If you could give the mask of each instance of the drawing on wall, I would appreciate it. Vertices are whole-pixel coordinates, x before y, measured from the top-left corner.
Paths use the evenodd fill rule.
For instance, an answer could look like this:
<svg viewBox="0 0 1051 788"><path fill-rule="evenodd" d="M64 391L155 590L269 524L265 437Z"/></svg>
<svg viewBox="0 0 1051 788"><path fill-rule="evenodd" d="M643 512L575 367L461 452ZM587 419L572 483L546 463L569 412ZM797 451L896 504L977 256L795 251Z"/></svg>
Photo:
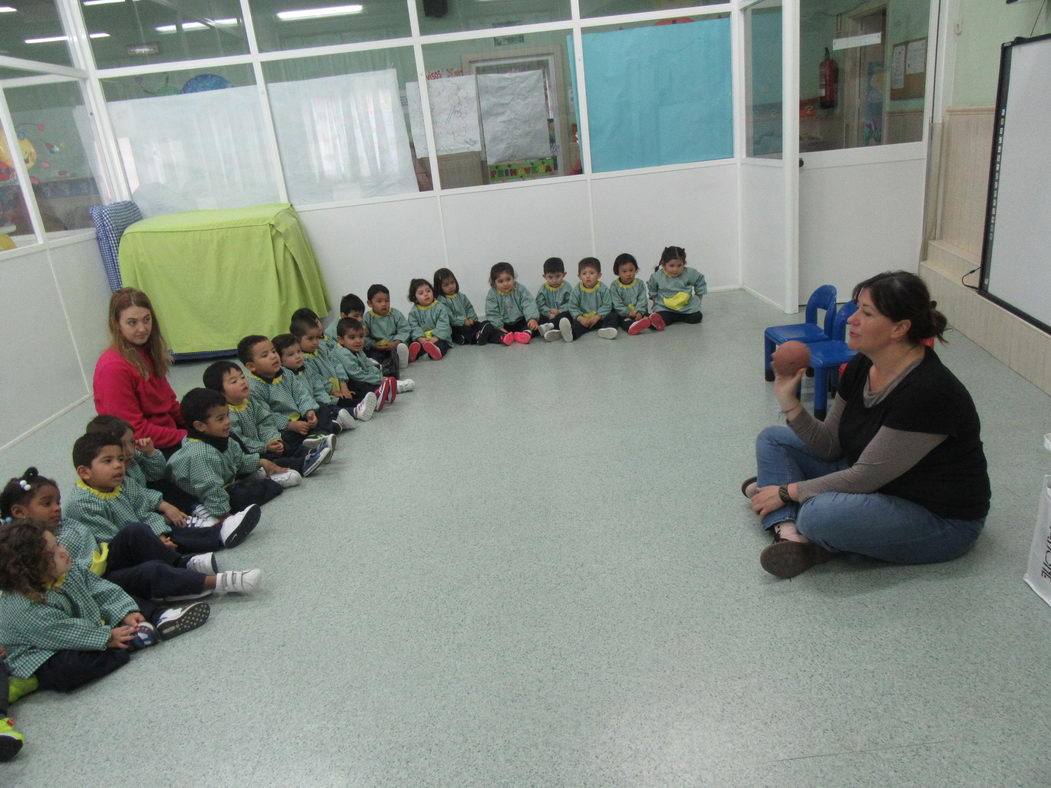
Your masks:
<svg viewBox="0 0 1051 788"><path fill-rule="evenodd" d="M514 161L547 157L551 155L551 148L547 101L543 70L533 70L521 72L477 75L479 100L485 144L486 160L490 163Z"/></svg>
<svg viewBox="0 0 1051 788"><path fill-rule="evenodd" d="M438 155L455 154L481 150L481 137L478 119L478 94L474 75L428 80L427 85L432 115L432 124ZM418 83L406 83L406 91L412 134L417 157L429 155L424 129L422 104Z"/></svg>

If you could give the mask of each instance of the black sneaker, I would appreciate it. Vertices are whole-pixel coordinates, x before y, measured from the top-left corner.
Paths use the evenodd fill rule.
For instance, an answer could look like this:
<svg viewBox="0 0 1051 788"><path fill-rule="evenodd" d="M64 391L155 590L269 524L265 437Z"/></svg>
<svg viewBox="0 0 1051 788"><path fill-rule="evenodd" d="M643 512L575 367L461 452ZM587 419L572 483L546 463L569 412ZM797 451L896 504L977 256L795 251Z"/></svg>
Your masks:
<svg viewBox="0 0 1051 788"><path fill-rule="evenodd" d="M481 328L478 333L476 343L480 345L488 344L493 332L492 324L486 323Z"/></svg>
<svg viewBox="0 0 1051 788"><path fill-rule="evenodd" d="M792 578L814 566L835 559L840 554L831 552L813 543L784 540L776 531L775 542L763 549L760 556L760 563L763 569L774 576L782 578Z"/></svg>

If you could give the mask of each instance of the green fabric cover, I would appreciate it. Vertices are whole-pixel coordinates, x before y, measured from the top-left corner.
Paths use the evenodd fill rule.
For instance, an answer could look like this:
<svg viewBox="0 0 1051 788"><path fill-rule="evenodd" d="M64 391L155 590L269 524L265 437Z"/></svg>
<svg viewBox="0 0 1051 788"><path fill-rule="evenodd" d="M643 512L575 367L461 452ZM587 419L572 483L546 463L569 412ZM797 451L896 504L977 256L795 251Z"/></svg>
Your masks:
<svg viewBox="0 0 1051 788"><path fill-rule="evenodd" d="M165 336L176 355L236 348L239 339L251 333L272 336L287 331L291 313L305 306L324 316L330 310L326 288L311 246L304 233L295 210L288 204L270 204L238 209L196 211L153 217L128 226L120 242L119 257L123 284L145 291L152 301Z"/></svg>

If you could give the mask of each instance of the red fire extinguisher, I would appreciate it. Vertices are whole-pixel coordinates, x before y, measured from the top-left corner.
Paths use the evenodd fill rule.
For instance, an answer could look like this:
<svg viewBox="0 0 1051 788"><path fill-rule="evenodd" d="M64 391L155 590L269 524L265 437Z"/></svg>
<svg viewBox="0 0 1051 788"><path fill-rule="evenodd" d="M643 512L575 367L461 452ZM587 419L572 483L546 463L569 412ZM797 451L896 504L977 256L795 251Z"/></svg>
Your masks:
<svg viewBox="0 0 1051 788"><path fill-rule="evenodd" d="M831 56L828 48L825 48L825 58L819 65L819 85L820 89L819 100L819 106L824 109L835 108L837 101L838 73L838 66L836 62Z"/></svg>

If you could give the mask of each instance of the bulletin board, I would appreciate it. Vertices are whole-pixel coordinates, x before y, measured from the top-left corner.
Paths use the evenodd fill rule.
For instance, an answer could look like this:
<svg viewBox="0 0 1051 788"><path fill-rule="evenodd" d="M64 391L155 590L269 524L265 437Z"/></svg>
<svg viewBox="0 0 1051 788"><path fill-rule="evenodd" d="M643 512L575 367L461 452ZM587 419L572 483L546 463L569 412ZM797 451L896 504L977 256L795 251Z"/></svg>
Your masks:
<svg viewBox="0 0 1051 788"><path fill-rule="evenodd" d="M890 96L891 100L922 98L925 94L927 50L928 38L924 37L895 44L892 48L891 65L891 85Z"/></svg>

